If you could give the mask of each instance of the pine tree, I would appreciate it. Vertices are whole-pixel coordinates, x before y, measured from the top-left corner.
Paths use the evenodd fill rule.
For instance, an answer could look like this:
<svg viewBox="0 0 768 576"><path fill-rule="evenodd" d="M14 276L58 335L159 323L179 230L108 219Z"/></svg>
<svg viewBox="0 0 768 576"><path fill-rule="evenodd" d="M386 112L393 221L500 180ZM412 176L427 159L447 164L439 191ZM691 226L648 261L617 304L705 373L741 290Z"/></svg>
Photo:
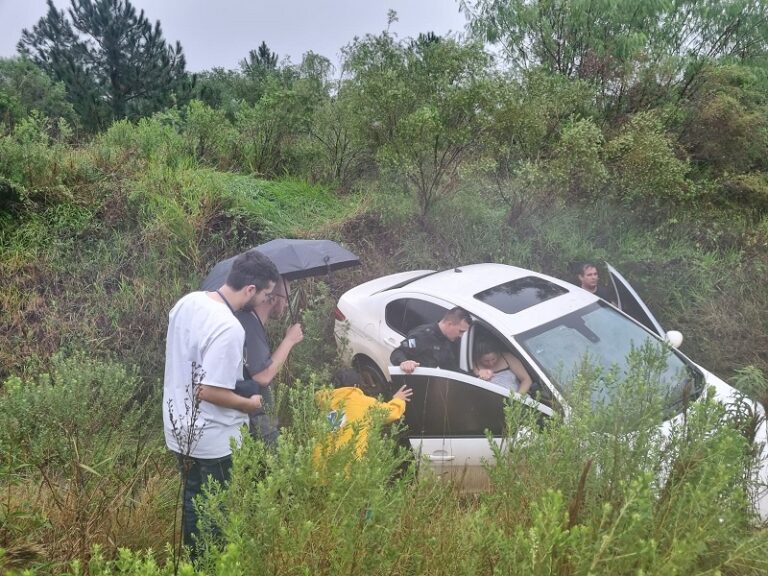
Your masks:
<svg viewBox="0 0 768 576"><path fill-rule="evenodd" d="M57 10L51 0L47 0L48 12L30 31L25 29L17 46L20 53L29 57L56 79L64 83L71 101L87 127L98 129L119 118L134 118L149 114L173 104L175 99L185 98L191 83L185 68L185 59L179 42L173 47L166 44L159 21L152 26L142 10L138 14L129 0L71 0L67 18L63 10Z"/></svg>
<svg viewBox="0 0 768 576"><path fill-rule="evenodd" d="M278 55L271 50L263 40L257 50L250 50L248 58L241 60L240 67L244 74L251 76L261 76L269 72L277 70Z"/></svg>

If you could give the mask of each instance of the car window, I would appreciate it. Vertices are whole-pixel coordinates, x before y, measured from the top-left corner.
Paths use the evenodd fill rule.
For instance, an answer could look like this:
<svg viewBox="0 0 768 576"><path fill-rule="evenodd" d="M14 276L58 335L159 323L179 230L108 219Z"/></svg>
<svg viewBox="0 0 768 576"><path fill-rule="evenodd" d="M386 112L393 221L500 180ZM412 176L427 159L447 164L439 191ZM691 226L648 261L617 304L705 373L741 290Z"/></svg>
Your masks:
<svg viewBox="0 0 768 576"><path fill-rule="evenodd" d="M541 278L535 277L526 277L504 283L488 289L475 295L476 299L501 311L508 314L514 314L545 301L561 295L567 293L567 289Z"/></svg>
<svg viewBox="0 0 768 576"><path fill-rule="evenodd" d="M663 343L606 303L600 302L591 305L521 334L516 337L525 350L531 355L564 396L569 396L574 378L585 362L606 371L615 370L622 376L628 372L629 359L645 346L665 347ZM699 372L674 351L668 350L662 363L658 368L657 383L660 393L667 397L670 407L675 406L690 393L689 385L694 384L694 395L700 390L702 379ZM609 399L612 389L594 387L592 399L596 405Z"/></svg>
<svg viewBox="0 0 768 576"><path fill-rule="evenodd" d="M487 430L495 436L503 436L505 427L504 407L507 397L495 392L464 382L444 377L424 376L410 376L407 383L413 390L413 395L406 409L405 420L408 427L408 434L411 438L428 437L485 437ZM524 409L538 411L533 407L524 405Z"/></svg>
<svg viewBox="0 0 768 576"><path fill-rule="evenodd" d="M537 372L533 369L517 350L506 341L498 336L486 325L479 320L470 327L472 352L469 356L471 370L476 369L476 360L487 347L487 343L492 342L496 344L493 348L512 354L520 361L532 380L532 384L529 393L530 397L549 407L558 407L551 391L540 382ZM503 374L494 378L492 382L507 387L508 375Z"/></svg>
<svg viewBox="0 0 768 576"><path fill-rule="evenodd" d="M405 335L412 329L425 324L437 322L440 320L448 309L442 306L427 301L414 298L401 298L391 302L386 306L385 313L385 320L388 326L399 333Z"/></svg>

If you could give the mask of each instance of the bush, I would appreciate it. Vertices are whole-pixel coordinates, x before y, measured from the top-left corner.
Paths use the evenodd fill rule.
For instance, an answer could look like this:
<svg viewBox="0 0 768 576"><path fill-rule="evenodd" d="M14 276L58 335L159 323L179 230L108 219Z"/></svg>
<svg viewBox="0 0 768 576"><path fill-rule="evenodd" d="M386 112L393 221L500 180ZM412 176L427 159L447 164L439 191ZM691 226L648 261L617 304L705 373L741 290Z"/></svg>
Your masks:
<svg viewBox="0 0 768 576"><path fill-rule="evenodd" d="M607 171L601 160L603 141L603 136L599 127L589 120L580 120L568 124L563 129L560 141L556 147L551 165L553 171L570 198L579 199L592 197L602 186L607 179Z"/></svg>
<svg viewBox="0 0 768 576"><path fill-rule="evenodd" d="M116 363L94 361L82 354L58 355L51 358L49 368L24 381L17 377L7 378L0 394L0 460L3 472L1 488L7 496L0 506L0 547L6 548L5 562L12 566L19 558L7 551L33 549L37 554L36 561L87 560L92 545L147 547L169 539L174 514L175 472L163 465L159 409L160 401L156 394L140 397L141 385L135 373Z"/></svg>
<svg viewBox="0 0 768 576"><path fill-rule="evenodd" d="M618 135L606 144L606 160L611 176L608 195L619 199L628 204L642 208L657 210L670 204L685 204L692 200L689 195L690 189L686 180L688 169L687 163L677 158L672 142L664 132L659 121L651 113L641 113L634 116Z"/></svg>
<svg viewBox="0 0 768 576"><path fill-rule="evenodd" d="M63 184L68 173L68 158L71 151L65 142L70 133L69 127L64 120L54 121L46 118L34 111L18 123L11 134L0 137L0 175L21 186L26 190L25 196L44 197L46 191L55 190ZM49 135L53 125L58 127L60 134L59 139L54 139ZM57 195L62 196L61 191Z"/></svg>
<svg viewBox="0 0 768 576"><path fill-rule="evenodd" d="M322 466L318 466L319 441L326 432L323 418L311 404L315 384L291 390L294 427L283 435L275 454L248 439L236 455L231 489L212 492L204 507L207 526L220 530L227 544L222 547L209 531L205 572L227 573L235 567L243 573L496 574L608 573L613 574L662 573L673 567L683 573L738 570L746 574L758 574L765 569L766 534L754 531L747 500L752 453L738 423L752 416L737 406L724 407L708 392L702 401L683 407L684 414L660 430L665 403L657 391L656 353L639 351L626 378L613 373L598 374L587 365L575 378L570 398L573 410L568 419L556 417L544 425L513 405L507 409L507 438L495 448L496 462L487 464L492 486L487 494L458 498L449 484L436 481L423 463L420 476L393 476L403 459L390 440L371 433L369 451L361 458L355 458L352 448L322 455ZM595 406L592 402L599 384L613 388L613 402Z"/></svg>
<svg viewBox="0 0 768 576"><path fill-rule="evenodd" d="M236 135L231 123L223 110L211 108L199 101L193 100L188 106L186 112L186 121L184 127L184 136L188 143L190 154L204 164L225 170L234 164L231 147Z"/></svg>
<svg viewBox="0 0 768 576"><path fill-rule="evenodd" d="M189 164L190 158L186 152L185 142L179 132L181 121L176 111L171 111L157 114L150 118L144 118L135 123L125 120L115 122L95 139L93 146L100 165L104 166L110 171L114 170L123 173L132 167L138 172L150 162L176 167Z"/></svg>

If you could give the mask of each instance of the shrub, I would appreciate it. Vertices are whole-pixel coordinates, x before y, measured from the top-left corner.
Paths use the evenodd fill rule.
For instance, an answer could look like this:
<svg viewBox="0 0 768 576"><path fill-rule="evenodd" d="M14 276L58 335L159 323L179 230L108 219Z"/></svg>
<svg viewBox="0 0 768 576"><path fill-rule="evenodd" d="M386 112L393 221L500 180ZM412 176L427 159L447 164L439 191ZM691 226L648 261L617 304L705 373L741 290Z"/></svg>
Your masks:
<svg viewBox="0 0 768 576"><path fill-rule="evenodd" d="M54 190L62 185L67 174L67 160L70 153L69 147L63 143L69 135L70 131L65 121L61 120L57 122L46 118L34 111L18 123L11 134L0 137L0 175L22 186L26 191L25 196L44 196L47 190ZM59 139L55 140L50 136L51 126L57 126L61 134Z"/></svg>
<svg viewBox="0 0 768 576"><path fill-rule="evenodd" d="M184 129L184 135L189 147L190 154L204 164L226 170L234 164L230 147L236 136L231 123L222 109L214 109L197 100L193 100L187 107Z"/></svg>
<svg viewBox="0 0 768 576"><path fill-rule="evenodd" d="M714 195L714 199L719 205L751 216L753 220L758 221L768 214L768 175L762 172L754 172L745 174L737 174L720 178L718 192Z"/></svg>
<svg viewBox="0 0 768 576"><path fill-rule="evenodd" d="M607 171L601 160L603 141L603 136L599 127L589 120L580 120L568 124L563 129L560 141L555 149L551 166L562 186L567 189L569 198L587 198L595 194L602 186L607 178Z"/></svg>
<svg viewBox="0 0 768 576"><path fill-rule="evenodd" d="M16 376L6 380L0 395L0 414L3 424L0 434L0 458L3 468L2 490L7 496L0 507L4 517L0 529L0 546L9 550L35 545L41 561L87 560L92 545L146 547L168 538L174 510L175 473L162 465L159 423L159 399L154 395L139 398L140 383L135 373L116 363L94 361L82 354L60 355L52 357L48 368L23 381ZM11 564L18 559L6 556L5 561Z"/></svg>
<svg viewBox="0 0 768 576"><path fill-rule="evenodd" d="M664 132L659 121L650 113L641 113L634 116L618 135L609 141L606 146L606 162L611 175L608 194L622 200L628 204L649 209L657 209L669 204L690 202L689 187L686 181L687 163L677 158L672 142Z"/></svg>
<svg viewBox="0 0 768 576"><path fill-rule="evenodd" d="M143 118L136 123L125 120L115 122L95 139L94 146L100 164L122 172L132 167L140 169L150 162L176 166L184 165L190 161L186 152L184 139L179 132L180 119L175 111L156 114L150 118Z"/></svg>

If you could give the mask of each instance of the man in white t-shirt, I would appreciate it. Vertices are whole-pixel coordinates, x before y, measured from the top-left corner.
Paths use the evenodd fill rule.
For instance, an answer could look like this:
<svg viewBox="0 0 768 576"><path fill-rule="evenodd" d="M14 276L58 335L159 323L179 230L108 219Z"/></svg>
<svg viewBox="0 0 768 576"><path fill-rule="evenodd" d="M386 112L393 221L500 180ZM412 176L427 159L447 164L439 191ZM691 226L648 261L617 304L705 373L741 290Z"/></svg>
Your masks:
<svg viewBox="0 0 768 576"><path fill-rule="evenodd" d="M197 529L197 517L193 502L194 497L201 493L203 484L211 478L223 483L228 481L231 468L231 438L239 444L241 427L248 423L248 414L261 408L261 396L242 397L234 392L236 381L242 377L243 363L244 329L234 314L239 310L249 310L266 301L280 277L274 264L264 255L250 250L237 258L224 285L214 292L193 292L180 299L170 312L167 336L163 402L164 431L167 446L177 456L184 483L184 494L182 526L184 544L192 546Z"/></svg>

